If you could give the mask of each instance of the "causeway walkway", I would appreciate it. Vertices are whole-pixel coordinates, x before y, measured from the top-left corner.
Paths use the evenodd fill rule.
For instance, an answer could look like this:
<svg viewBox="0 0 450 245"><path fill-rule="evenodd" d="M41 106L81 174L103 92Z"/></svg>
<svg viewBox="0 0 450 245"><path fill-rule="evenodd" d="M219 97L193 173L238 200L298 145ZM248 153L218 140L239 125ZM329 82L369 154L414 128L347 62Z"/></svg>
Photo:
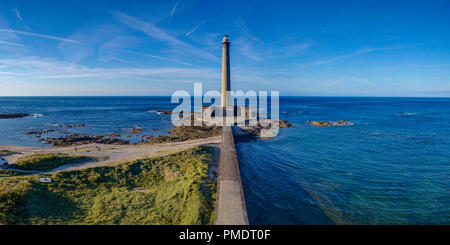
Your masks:
<svg viewBox="0 0 450 245"><path fill-rule="evenodd" d="M231 126L225 126L222 130L222 140L220 149L219 168L218 176L217 197L215 211L215 225L249 225L243 190L240 175L239 166L237 158L233 134Z"/></svg>

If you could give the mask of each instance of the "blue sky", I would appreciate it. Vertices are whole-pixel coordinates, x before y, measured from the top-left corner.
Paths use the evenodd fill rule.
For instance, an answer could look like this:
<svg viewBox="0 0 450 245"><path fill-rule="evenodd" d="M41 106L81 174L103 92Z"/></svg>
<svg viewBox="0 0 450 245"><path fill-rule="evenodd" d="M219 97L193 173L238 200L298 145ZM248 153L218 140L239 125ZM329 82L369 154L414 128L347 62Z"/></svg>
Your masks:
<svg viewBox="0 0 450 245"><path fill-rule="evenodd" d="M81 1L37 1L1 0L0 5L0 96L25 95L61 95L170 95L177 90L193 91L193 82L203 82L204 89L220 89L221 41L223 34L228 33L231 41L231 55L232 89L277 90L283 95L326 96L450 96L450 1L188 1L180 0L152 1Z"/></svg>

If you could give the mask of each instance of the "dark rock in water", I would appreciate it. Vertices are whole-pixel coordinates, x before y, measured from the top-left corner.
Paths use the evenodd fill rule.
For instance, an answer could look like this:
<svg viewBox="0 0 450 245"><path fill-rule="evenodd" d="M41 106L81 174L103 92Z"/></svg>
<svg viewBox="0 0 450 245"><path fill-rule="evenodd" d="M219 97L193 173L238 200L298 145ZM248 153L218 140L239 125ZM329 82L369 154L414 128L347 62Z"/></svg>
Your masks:
<svg viewBox="0 0 450 245"><path fill-rule="evenodd" d="M172 111L170 110L153 110L150 112L153 112L160 115L171 115L172 113ZM180 117L182 117L186 115L187 116L191 114L192 113L183 112L178 113L180 114Z"/></svg>
<svg viewBox="0 0 450 245"><path fill-rule="evenodd" d="M143 129L143 128L136 126L132 129L130 130L124 130L127 132L136 134L138 133L142 133Z"/></svg>
<svg viewBox="0 0 450 245"><path fill-rule="evenodd" d="M40 135L44 132L38 131L26 131L25 134L28 135Z"/></svg>
<svg viewBox="0 0 450 245"><path fill-rule="evenodd" d="M31 116L32 116L32 114L22 113L14 113L12 114L0 114L0 119L4 119L21 118Z"/></svg>
<svg viewBox="0 0 450 245"><path fill-rule="evenodd" d="M214 126L208 126L204 125L202 126L180 126L173 128L169 130L169 135L163 135L154 137L148 136L143 138L143 142L152 143L161 143L176 142L180 142L188 140L200 139L212 137L216 136L221 135L222 131L222 127Z"/></svg>
<svg viewBox="0 0 450 245"><path fill-rule="evenodd" d="M332 124L328 122L324 121L306 121L306 123L310 123L312 126L319 127L328 127L332 126Z"/></svg>
<svg viewBox="0 0 450 245"><path fill-rule="evenodd" d="M354 124L354 123L350 121L340 120L341 121L332 122L332 125L335 126L350 126Z"/></svg>
<svg viewBox="0 0 450 245"><path fill-rule="evenodd" d="M270 129L272 125L268 125L264 126L262 125L258 122L257 126L244 126L240 127L240 129L254 136L260 136L261 134L261 130L264 129ZM286 128L295 127L296 125L287 121L279 119L279 128ZM245 137L247 137L246 135Z"/></svg>
<svg viewBox="0 0 450 245"><path fill-rule="evenodd" d="M106 138L103 136L91 136L74 134L72 135L66 135L65 137L55 138L50 138L40 139L40 141L42 141L46 143L46 144L50 144L54 146L62 146L79 145L92 143L107 144L127 144L131 143L129 141L115 138Z"/></svg>
<svg viewBox="0 0 450 245"><path fill-rule="evenodd" d="M354 124L353 122L349 121L342 120L333 122L319 121L309 121L309 120L305 122L308 123L310 123L312 126L317 127L323 127L340 126L349 126Z"/></svg>
<svg viewBox="0 0 450 245"><path fill-rule="evenodd" d="M48 130L36 131L26 131L25 134L28 135L38 135L47 134L47 133L55 131L56 130L50 129L46 129Z"/></svg>
<svg viewBox="0 0 450 245"><path fill-rule="evenodd" d="M143 136L141 137L142 141L143 142L147 142L149 141L154 137L150 136Z"/></svg>
<svg viewBox="0 0 450 245"><path fill-rule="evenodd" d="M120 134L112 133L110 134L105 134L100 136L107 137L121 137L121 135Z"/></svg>
<svg viewBox="0 0 450 245"><path fill-rule="evenodd" d="M70 128L85 127L86 127L86 124L80 123L82 124L63 124L59 125L59 124L54 125L60 128L67 128L65 129Z"/></svg>
<svg viewBox="0 0 450 245"><path fill-rule="evenodd" d="M287 127L285 128L295 127L295 124L293 123L291 123L287 121L283 120L279 120L279 126L280 128Z"/></svg>

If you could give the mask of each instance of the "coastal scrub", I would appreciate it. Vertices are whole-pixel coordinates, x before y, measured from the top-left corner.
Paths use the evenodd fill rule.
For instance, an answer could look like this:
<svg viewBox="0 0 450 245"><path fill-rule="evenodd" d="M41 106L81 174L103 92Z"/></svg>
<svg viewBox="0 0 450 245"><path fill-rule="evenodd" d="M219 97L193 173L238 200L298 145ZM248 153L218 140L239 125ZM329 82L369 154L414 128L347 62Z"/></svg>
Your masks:
<svg viewBox="0 0 450 245"><path fill-rule="evenodd" d="M143 224L155 225L160 224L170 225L175 224L212 224L214 217L215 182L208 177L208 173L214 152L214 148L207 146L201 146L167 156L136 161L112 167L107 166L73 171L61 172L50 175L18 176L0 178L0 224L126 224L130 225ZM53 179L51 183L38 183L38 177L45 177Z"/></svg>
<svg viewBox="0 0 450 245"><path fill-rule="evenodd" d="M22 170L27 170L40 171L51 170L58 167L63 165L80 163L92 160L93 159L88 157L82 156L75 156L63 154L38 154L19 158L11 167Z"/></svg>

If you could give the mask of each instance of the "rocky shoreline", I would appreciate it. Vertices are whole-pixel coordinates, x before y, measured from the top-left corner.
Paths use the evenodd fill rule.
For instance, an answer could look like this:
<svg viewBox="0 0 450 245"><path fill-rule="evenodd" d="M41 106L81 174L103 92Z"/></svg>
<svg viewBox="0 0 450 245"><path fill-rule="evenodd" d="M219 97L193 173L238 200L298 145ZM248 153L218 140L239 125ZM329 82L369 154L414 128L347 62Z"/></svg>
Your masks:
<svg viewBox="0 0 450 245"><path fill-rule="evenodd" d="M176 142L180 142L190 140L207 138L217 136L221 134L222 127L214 126L179 126L169 130L169 135L159 135L161 136L143 138L143 143L161 143Z"/></svg>
<svg viewBox="0 0 450 245"><path fill-rule="evenodd" d="M60 137L43 137L41 136L58 130L56 129L45 129L33 131L26 131L25 134L31 136L35 136L39 141L56 147L67 146L73 146L96 143L99 144L125 145L132 144L152 144L176 142L208 138L221 135L222 127L218 126L208 126L204 124L201 126L178 126L170 129L167 135L151 136L143 134L144 132L144 128L136 126L130 129L123 129L124 135L118 133L114 133L99 135L87 135L76 133L71 133L65 129L86 127L87 125L83 123L77 123L75 124L50 124L53 126L60 129L64 129L64 136ZM262 126L259 122L257 126L244 126L240 128L252 136L260 136L261 130L270 128L270 126ZM32 114L16 113L14 114L0 114L0 118L18 118L28 116L32 116ZM284 120L279 120L279 128L286 128L295 127L295 124L289 122ZM170 115L173 111L165 110L155 110L151 111L161 115ZM129 140L123 139L123 137L131 138L136 137L140 137L141 141L135 143ZM194 118L192 118L192 124L194 124ZM158 131L158 129L153 129L153 131Z"/></svg>

